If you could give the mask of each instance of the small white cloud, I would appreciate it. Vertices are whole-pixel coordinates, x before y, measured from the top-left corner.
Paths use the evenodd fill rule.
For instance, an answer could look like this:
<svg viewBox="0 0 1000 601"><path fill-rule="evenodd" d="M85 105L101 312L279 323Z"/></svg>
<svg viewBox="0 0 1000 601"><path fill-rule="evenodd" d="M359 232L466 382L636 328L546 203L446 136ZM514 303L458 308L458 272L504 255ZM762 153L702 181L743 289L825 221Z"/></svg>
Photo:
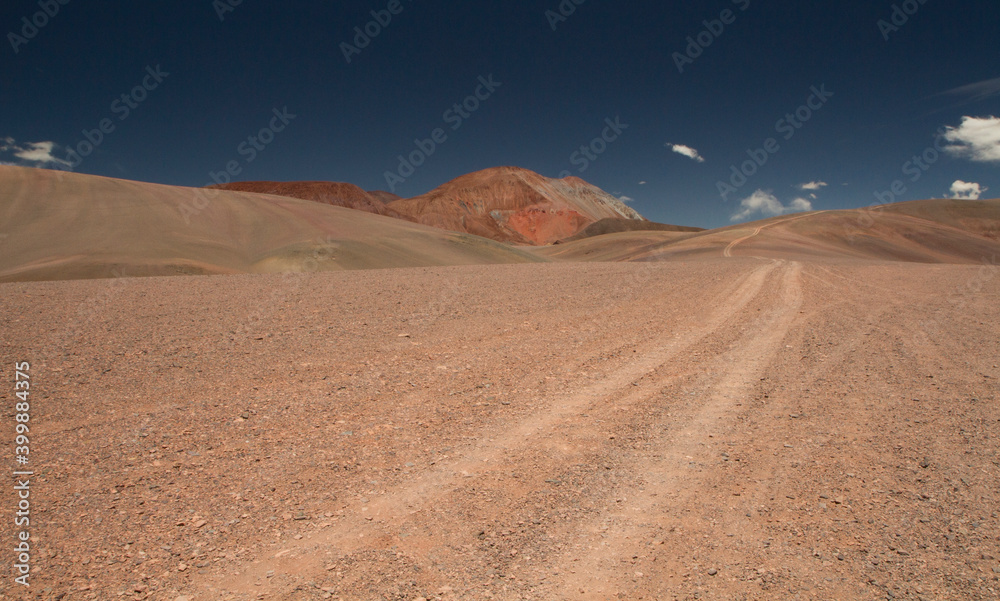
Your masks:
<svg viewBox="0 0 1000 601"><path fill-rule="evenodd" d="M809 200L802 198L797 198L788 206L783 205L779 199L771 192L758 190L753 195L742 200L740 204L741 210L730 216L733 222L745 220L758 213L762 217L771 217L796 212L809 211L813 210L812 204Z"/></svg>
<svg viewBox="0 0 1000 601"><path fill-rule="evenodd" d="M645 185L648 183L645 181L641 181L640 180L639 185Z"/></svg>
<svg viewBox="0 0 1000 601"><path fill-rule="evenodd" d="M23 166L42 167L55 165L66 167L72 166L69 162L55 157L52 153L56 147L55 143L50 141L19 144L12 137L4 137L0 146L0 152L12 154L20 162L6 164L15 164Z"/></svg>
<svg viewBox="0 0 1000 601"><path fill-rule="evenodd" d="M982 194L989 189L984 187L977 183L965 182L961 180L957 180L952 185L950 191L950 198L964 200L979 200Z"/></svg>
<svg viewBox="0 0 1000 601"><path fill-rule="evenodd" d="M803 198L797 198L790 203L790 208L785 211L788 212L804 212L813 210L813 206L810 200Z"/></svg>
<svg viewBox="0 0 1000 601"><path fill-rule="evenodd" d="M704 163L705 159L700 154L697 150L686 145L667 143L666 146L676 153L687 157L700 163Z"/></svg>
<svg viewBox="0 0 1000 601"><path fill-rule="evenodd" d="M803 191L818 191L823 188L828 186L827 182L817 181L813 181L811 182L799 185L798 188Z"/></svg>
<svg viewBox="0 0 1000 601"><path fill-rule="evenodd" d="M634 202L634 199L630 197L623 195L618 195L618 199L622 202L627 204L630 203Z"/></svg>
<svg viewBox="0 0 1000 601"><path fill-rule="evenodd" d="M944 147L946 151L955 156L969 159L976 162L1000 162L1000 118L994 117L979 118L964 116L959 127L947 127L942 137L952 145Z"/></svg>

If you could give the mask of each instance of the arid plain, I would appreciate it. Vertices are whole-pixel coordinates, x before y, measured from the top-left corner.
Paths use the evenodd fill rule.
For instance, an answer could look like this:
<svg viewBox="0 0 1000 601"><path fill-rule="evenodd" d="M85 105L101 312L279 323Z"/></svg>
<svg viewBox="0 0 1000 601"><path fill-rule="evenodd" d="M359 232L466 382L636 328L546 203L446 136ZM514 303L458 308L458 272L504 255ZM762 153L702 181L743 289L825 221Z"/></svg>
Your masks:
<svg viewBox="0 0 1000 601"><path fill-rule="evenodd" d="M5 380L3 437L13 440L13 363L31 362L33 584L28 595L3 579L0 596L13 599L289 600L628 599L994 599L1000 596L1000 340L999 201L926 201L859 210L798 214L716 230L638 230L601 211L620 210L581 181L560 182L512 171L482 175L456 193L387 203L396 214L428 206L426 213L395 218L365 196L380 214L288 197L219 190L204 204L198 191L0 166L0 329ZM504 236L543 241L597 223L611 232L540 246L511 244ZM0 492L3 541L12 540L14 492ZM442 213L442 198L461 198L475 219Z"/></svg>

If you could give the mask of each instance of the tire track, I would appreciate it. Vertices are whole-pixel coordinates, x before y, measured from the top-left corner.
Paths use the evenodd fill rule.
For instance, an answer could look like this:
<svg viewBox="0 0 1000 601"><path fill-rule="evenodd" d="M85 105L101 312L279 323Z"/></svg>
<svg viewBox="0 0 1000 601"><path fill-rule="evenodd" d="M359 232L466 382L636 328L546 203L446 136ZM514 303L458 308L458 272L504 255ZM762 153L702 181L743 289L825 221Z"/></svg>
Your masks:
<svg viewBox="0 0 1000 601"><path fill-rule="evenodd" d="M796 318L803 301L801 280L802 266L797 263L783 264L778 275L778 298L769 313L754 324L732 350L716 358L713 364L723 370L723 376L706 383L709 389L707 401L691 410L664 434L664 439L655 442L663 451L658 459L637 458L629 470L633 476L641 476L642 484L624 487L613 492L602 515L581 529L584 533L554 567L565 578L549 591L548 598L568 598L566 591L580 592L574 599L606 599L627 589L634 575L624 573L619 561L623 558L632 557L641 540L649 539L650 524L672 509L695 503L694 497L705 491L701 484L714 475L710 470L694 476L689 464L712 465L710 438L724 432L732 423L737 407L765 371ZM613 532L606 534L608 522L617 524ZM615 501L622 499L628 501L625 507Z"/></svg>
<svg viewBox="0 0 1000 601"><path fill-rule="evenodd" d="M559 436L572 446L564 452L571 454L587 451L591 419L582 419L583 414L607 412L647 399L661 391L665 382L674 379L675 374L657 375L665 365L724 326L760 295L761 291L778 264L769 262L755 267L716 301L708 316L682 332L663 337L650 343L651 349L632 361L624 362L605 378L578 389L560 393L542 412L535 412L493 434L487 427L475 443L464 449L453 451L455 457L439 462L428 470L370 503L359 512L347 516L311 540L288 542L282 551L261 560L243 574L225 581L223 589L250 592L253 584L269 571L320 572L322 558L316 549L334 549L337 554L346 554L372 545L373 540L391 541L405 527L431 518L419 514L441 510L436 503L455 492L459 486L474 485L486 489L513 465L517 465L521 456L539 451L546 443L542 439L559 425L566 426ZM406 539L408 548L419 548L428 546L414 537Z"/></svg>

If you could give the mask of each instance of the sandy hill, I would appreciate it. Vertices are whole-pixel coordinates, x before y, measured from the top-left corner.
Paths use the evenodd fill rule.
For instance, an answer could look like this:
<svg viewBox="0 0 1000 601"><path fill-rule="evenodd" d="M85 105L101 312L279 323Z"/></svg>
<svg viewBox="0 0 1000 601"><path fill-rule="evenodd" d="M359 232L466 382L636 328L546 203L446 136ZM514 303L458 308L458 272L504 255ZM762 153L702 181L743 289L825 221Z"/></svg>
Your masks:
<svg viewBox="0 0 1000 601"><path fill-rule="evenodd" d="M0 165L0 281L96 278L123 274L133 276L271 272L527 262L541 259L490 240L334 206L279 196L166 186L46 170Z"/></svg>
<svg viewBox="0 0 1000 601"><path fill-rule="evenodd" d="M421 223L449 230L466 232L504 242L529 245L544 245L573 236L595 222L609 218L643 221L643 217L615 197L578 178L550 179L528 170L514 167L499 167L461 176L421 196L390 202L389 207Z"/></svg>
<svg viewBox="0 0 1000 601"><path fill-rule="evenodd" d="M400 197L384 192L370 193L353 184L338 182L306 181L298 182L284 182L238 182L210 187L223 190L256 193L283 196L365 211L371 213L390 217L403 218L399 213L387 207L385 204Z"/></svg>
<svg viewBox="0 0 1000 601"><path fill-rule="evenodd" d="M588 226L575 235L558 242L564 243L608 234L626 232L650 231L693 233L705 231L704 228L670 225L644 220L637 220L621 218L605 218Z"/></svg>
<svg viewBox="0 0 1000 601"><path fill-rule="evenodd" d="M568 242L552 249L540 249L537 254L557 260L624 260L643 261L691 258L699 256L762 256L774 258L843 258L928 263L979 263L1000 261L1000 201L925 200L854 210L828 211L789 215L697 233L657 232L627 232Z"/></svg>

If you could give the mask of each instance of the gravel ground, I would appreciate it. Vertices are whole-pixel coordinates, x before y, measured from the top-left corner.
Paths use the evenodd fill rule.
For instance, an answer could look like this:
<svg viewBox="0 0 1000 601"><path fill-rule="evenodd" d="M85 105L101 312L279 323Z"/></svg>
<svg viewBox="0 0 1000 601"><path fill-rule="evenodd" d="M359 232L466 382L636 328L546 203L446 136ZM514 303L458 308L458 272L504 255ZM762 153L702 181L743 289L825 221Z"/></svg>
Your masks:
<svg viewBox="0 0 1000 601"><path fill-rule="evenodd" d="M0 599L207 601L211 600L626 599L992 599L1000 598L1000 412L998 393L1000 270L984 267L738 258L647 264L550 264L279 275L155 278L0 285L3 437L12 453L15 421L14 362L31 363L31 588L15 585L11 568L0 583ZM0 491L2 557L13 566L15 491L12 484Z"/></svg>

